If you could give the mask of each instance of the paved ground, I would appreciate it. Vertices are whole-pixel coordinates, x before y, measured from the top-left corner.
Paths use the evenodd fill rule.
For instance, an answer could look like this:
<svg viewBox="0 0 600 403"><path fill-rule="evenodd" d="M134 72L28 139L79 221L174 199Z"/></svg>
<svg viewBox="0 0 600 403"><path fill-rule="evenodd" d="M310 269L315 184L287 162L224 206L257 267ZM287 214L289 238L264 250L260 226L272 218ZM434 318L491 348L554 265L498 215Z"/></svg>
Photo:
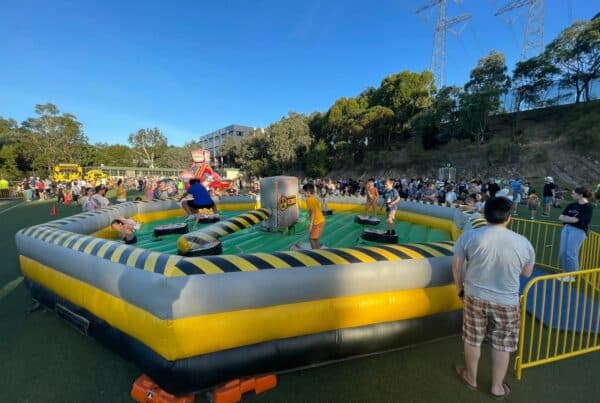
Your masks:
<svg viewBox="0 0 600 403"><path fill-rule="evenodd" d="M3 402L128 402L131 384L140 373L133 365L91 339L80 334L50 312L41 311L26 313L30 299L20 276L13 234L20 228L50 220L51 203L34 202L20 205L8 204L0 206L0 254L3 260L0 266L0 382ZM461 361L461 341L457 336L434 342L384 354L281 375L278 388L260 396L248 396L244 401L255 402L477 402L493 401L485 392L489 386L489 351L484 352L481 365L480 392L473 392L465 388L454 374L453 364ZM511 373L508 380L513 387L512 402L589 402L600 401L600 385L596 378L600 368L600 354L594 353L525 371L523 381L517 382ZM79 212L79 208L59 206L59 217Z"/></svg>

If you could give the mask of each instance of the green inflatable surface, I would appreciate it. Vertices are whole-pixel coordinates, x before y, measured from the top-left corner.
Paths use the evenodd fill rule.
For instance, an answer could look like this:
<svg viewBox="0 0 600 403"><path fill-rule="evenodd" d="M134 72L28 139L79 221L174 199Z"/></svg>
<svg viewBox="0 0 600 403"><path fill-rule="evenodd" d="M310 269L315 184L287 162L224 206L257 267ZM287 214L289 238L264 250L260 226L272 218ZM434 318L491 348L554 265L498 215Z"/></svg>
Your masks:
<svg viewBox="0 0 600 403"><path fill-rule="evenodd" d="M290 231L268 232L262 231L259 224L221 238L224 254L236 254L262 252L271 252L289 250L294 244L308 242L307 212L301 212L299 221ZM330 248L349 247L364 245L379 245L379 244L362 240L360 236L364 228L386 229L384 217L380 216L381 223L377 227L363 226L354 222L355 213L335 213L330 216L326 216L326 223L321 240L322 244ZM146 249L164 253L177 254L176 242L181 234L172 234L155 237L152 230L157 226L165 224L183 221L183 217L178 219L169 219L143 224L137 234L138 241L136 246ZM395 228L399 239L398 243L433 242L451 240L450 234L446 231L406 222L396 222ZM243 213L239 211L219 211L223 220ZM189 232L199 229L212 224L200 224L194 228L193 222L188 222Z"/></svg>

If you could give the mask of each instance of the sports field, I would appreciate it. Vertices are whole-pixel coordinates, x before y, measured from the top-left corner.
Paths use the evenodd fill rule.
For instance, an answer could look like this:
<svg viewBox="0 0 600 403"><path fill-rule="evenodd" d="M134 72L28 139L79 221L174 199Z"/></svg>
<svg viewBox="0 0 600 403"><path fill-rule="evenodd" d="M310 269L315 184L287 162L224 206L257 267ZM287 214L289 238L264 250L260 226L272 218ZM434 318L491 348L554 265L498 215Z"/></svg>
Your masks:
<svg viewBox="0 0 600 403"><path fill-rule="evenodd" d="M0 272L0 378L3 392L2 401L11 402L128 402L131 384L140 373L133 365L95 341L79 333L51 312L40 310L28 314L31 301L20 276L13 235L18 229L53 219L50 213L52 204L48 202L18 203L0 204L0 219L2 223L0 249L3 259ZM481 391L473 392L464 387L454 373L453 365L462 361L461 341L458 335L438 341L380 355L280 375L277 389L258 396L247 396L244 401L279 402L472 402L492 401L486 393L490 381L489 366L489 352L484 349L479 382ZM525 371L523 380L517 383L511 371L508 380L514 390L510 402L591 402L600 400L600 384L595 380L600 367L600 354L589 354ZM59 218L81 212L79 207L59 206ZM600 213L596 209L595 223L599 223ZM559 212L556 208L552 216L557 216Z"/></svg>

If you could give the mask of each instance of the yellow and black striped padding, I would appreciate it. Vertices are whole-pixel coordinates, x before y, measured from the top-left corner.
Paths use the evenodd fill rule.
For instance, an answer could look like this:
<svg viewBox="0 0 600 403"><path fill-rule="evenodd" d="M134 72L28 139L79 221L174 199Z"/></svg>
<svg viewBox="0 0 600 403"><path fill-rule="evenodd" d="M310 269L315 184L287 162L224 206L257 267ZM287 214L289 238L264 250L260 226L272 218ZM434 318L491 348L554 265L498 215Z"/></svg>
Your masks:
<svg viewBox="0 0 600 403"><path fill-rule="evenodd" d="M453 242L449 241L429 243L372 246L347 248L246 254L187 258L146 250L117 242L56 229L42 225L23 230L23 234L53 245L60 246L139 269L171 276L199 274L215 274L228 272L251 271L269 269L284 269L298 267L326 266L355 263L370 263L380 261L395 261L407 259L419 259L452 255Z"/></svg>
<svg viewBox="0 0 600 403"><path fill-rule="evenodd" d="M479 218L474 218L470 220L472 228L479 228L487 225L488 223L486 222L488 221L483 218L477 217Z"/></svg>
<svg viewBox="0 0 600 403"><path fill-rule="evenodd" d="M251 271L270 269L284 269L298 267L309 267L339 265L355 263L371 263L381 261L395 261L409 259L421 259L434 257L451 256L454 242L448 241L442 242L395 245L388 245L332 249L328 249L245 254L185 258L176 263L176 267L185 274L212 274L228 272Z"/></svg>
<svg viewBox="0 0 600 403"><path fill-rule="evenodd" d="M270 214L269 210L264 208L260 208L211 225L197 231L181 236L177 242L177 246L180 253L186 254L200 245L205 243L214 241L222 237L250 227L268 218Z"/></svg>

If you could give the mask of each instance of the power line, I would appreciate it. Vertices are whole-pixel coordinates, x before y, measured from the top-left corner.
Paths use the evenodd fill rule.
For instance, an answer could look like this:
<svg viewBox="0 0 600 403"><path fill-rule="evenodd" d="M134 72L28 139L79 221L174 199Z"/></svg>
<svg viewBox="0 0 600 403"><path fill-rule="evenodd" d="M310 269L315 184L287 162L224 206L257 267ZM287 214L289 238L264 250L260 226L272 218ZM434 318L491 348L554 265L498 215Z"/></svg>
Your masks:
<svg viewBox="0 0 600 403"><path fill-rule="evenodd" d="M527 20L524 31L524 40L521 52L520 61L528 59L529 57L536 56L543 52L544 46L544 0L514 0L501 8L493 15L498 16L523 7L528 7Z"/></svg>
<svg viewBox="0 0 600 403"><path fill-rule="evenodd" d="M472 16L469 14L461 14L447 19L447 0L431 0L418 8L415 12L419 14L438 5L438 16L434 32L434 42L431 63L431 69L435 77L436 82L441 89L445 84L445 70L446 48L446 34L450 27L469 20Z"/></svg>

